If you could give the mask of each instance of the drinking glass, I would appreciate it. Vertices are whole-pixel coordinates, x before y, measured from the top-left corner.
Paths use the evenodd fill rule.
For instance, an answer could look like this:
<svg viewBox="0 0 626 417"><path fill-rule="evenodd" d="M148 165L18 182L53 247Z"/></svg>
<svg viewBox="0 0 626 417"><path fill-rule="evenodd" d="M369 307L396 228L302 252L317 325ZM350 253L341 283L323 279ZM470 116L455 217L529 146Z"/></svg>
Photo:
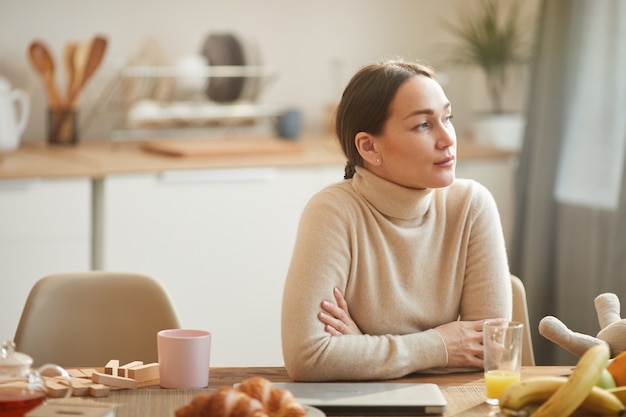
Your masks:
<svg viewBox="0 0 626 417"><path fill-rule="evenodd" d="M493 319L486 321L483 325L484 371L486 396L488 405L498 405L500 396L506 387L520 380L522 351L522 346L523 324L503 319Z"/></svg>

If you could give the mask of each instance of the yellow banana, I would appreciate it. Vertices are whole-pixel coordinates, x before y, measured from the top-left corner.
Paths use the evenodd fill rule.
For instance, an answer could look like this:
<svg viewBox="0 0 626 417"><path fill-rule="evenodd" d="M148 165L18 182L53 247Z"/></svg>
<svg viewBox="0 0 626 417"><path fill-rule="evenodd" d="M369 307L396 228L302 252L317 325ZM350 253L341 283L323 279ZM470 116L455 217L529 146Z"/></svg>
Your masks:
<svg viewBox="0 0 626 417"><path fill-rule="evenodd" d="M501 408L505 408L513 410L518 410L522 409L530 404L544 403L567 379L566 377L534 377L536 378L522 380L512 384L504 390L499 398L499 404Z"/></svg>
<svg viewBox="0 0 626 417"><path fill-rule="evenodd" d="M626 405L626 386L619 386L615 388L613 388L607 389L607 390L619 399Z"/></svg>
<svg viewBox="0 0 626 417"><path fill-rule="evenodd" d="M520 409L515 410L507 408L500 408L500 413L494 415L496 416L517 417L531 417L533 412L542 404L538 403L536 404L529 404Z"/></svg>
<svg viewBox="0 0 626 417"><path fill-rule="evenodd" d="M556 377L538 377L521 381L512 385L503 392L499 400L499 402L504 414L509 414L514 415L515 413L509 411L520 411L525 410L528 415L533 413L559 389L567 382L568 378L554 376ZM585 415L620 416L626 411L624 405L617 397L606 390L594 385L577 409L581 415Z"/></svg>
<svg viewBox="0 0 626 417"><path fill-rule="evenodd" d="M604 344L599 344L588 349L581 357L572 373L564 384L559 387L555 393L551 396L533 413L533 417L560 417L569 416L581 405L598 381L604 368L606 368L610 355L610 351L608 345Z"/></svg>

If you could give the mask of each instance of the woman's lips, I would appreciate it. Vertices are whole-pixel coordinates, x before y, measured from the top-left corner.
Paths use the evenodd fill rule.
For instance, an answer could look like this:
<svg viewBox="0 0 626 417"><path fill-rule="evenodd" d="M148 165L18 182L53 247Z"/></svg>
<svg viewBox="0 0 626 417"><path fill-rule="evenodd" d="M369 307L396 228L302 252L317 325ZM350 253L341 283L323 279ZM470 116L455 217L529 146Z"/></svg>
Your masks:
<svg viewBox="0 0 626 417"><path fill-rule="evenodd" d="M446 167L453 166L454 164L455 159L454 156L449 156L445 158L436 162L435 165L441 167Z"/></svg>

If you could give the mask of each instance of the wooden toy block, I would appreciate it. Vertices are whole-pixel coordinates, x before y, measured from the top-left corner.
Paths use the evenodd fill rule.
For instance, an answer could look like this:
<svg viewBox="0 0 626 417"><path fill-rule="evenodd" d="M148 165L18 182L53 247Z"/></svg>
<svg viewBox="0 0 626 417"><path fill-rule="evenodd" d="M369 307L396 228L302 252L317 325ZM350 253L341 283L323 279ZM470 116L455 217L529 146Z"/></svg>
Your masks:
<svg viewBox="0 0 626 417"><path fill-rule="evenodd" d="M105 365L104 372L105 374L112 375L116 376L118 372L117 373L119 366L119 360L111 360Z"/></svg>
<svg viewBox="0 0 626 417"><path fill-rule="evenodd" d="M85 378L79 377L70 377L72 386L72 396L85 396L89 394L89 386L94 383L90 380ZM60 376L56 376L48 379L49 380L64 386L64 387L68 387L68 382L64 377Z"/></svg>
<svg viewBox="0 0 626 417"><path fill-rule="evenodd" d="M128 370L128 377L134 379L139 383L151 380L159 379L159 363L152 363L148 364L132 368Z"/></svg>
<svg viewBox="0 0 626 417"><path fill-rule="evenodd" d="M91 368L81 368L80 370L84 375L85 378L91 379L94 372L96 372L96 370Z"/></svg>
<svg viewBox="0 0 626 417"><path fill-rule="evenodd" d="M134 389L138 388L138 384L136 380L124 377L122 377L96 372L94 372L92 376L92 381L98 383L108 385L111 387L115 387L124 388Z"/></svg>
<svg viewBox="0 0 626 417"><path fill-rule="evenodd" d="M72 396L85 396L89 395L91 385L93 385L93 382L84 378L71 378L72 386Z"/></svg>
<svg viewBox="0 0 626 417"><path fill-rule="evenodd" d="M70 377L79 378L84 378L85 376L85 375L81 369L68 369L67 371L70 376Z"/></svg>
<svg viewBox="0 0 626 417"><path fill-rule="evenodd" d="M65 396L69 389L67 385L60 382L54 378L44 377L46 391L49 397L58 398Z"/></svg>
<svg viewBox="0 0 626 417"><path fill-rule="evenodd" d="M90 396L95 397L105 397L109 395L110 393L110 389L107 385L101 384L92 384L89 388L89 390Z"/></svg>
<svg viewBox="0 0 626 417"><path fill-rule="evenodd" d="M139 366L143 365L143 361L134 361L119 367L118 370L117 376L125 377L129 377L128 372L129 369Z"/></svg>

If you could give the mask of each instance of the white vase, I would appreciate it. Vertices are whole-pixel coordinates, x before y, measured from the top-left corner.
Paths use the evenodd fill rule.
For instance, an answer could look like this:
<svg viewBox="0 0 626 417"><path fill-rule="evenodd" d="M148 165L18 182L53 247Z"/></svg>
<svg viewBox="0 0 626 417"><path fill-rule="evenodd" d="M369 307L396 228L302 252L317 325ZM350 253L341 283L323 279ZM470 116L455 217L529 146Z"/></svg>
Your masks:
<svg viewBox="0 0 626 417"><path fill-rule="evenodd" d="M473 135L476 142L495 146L502 149L514 151L519 151L522 145L525 127L525 116L521 113L503 113L499 114L491 113L484 113L477 116L473 128Z"/></svg>

